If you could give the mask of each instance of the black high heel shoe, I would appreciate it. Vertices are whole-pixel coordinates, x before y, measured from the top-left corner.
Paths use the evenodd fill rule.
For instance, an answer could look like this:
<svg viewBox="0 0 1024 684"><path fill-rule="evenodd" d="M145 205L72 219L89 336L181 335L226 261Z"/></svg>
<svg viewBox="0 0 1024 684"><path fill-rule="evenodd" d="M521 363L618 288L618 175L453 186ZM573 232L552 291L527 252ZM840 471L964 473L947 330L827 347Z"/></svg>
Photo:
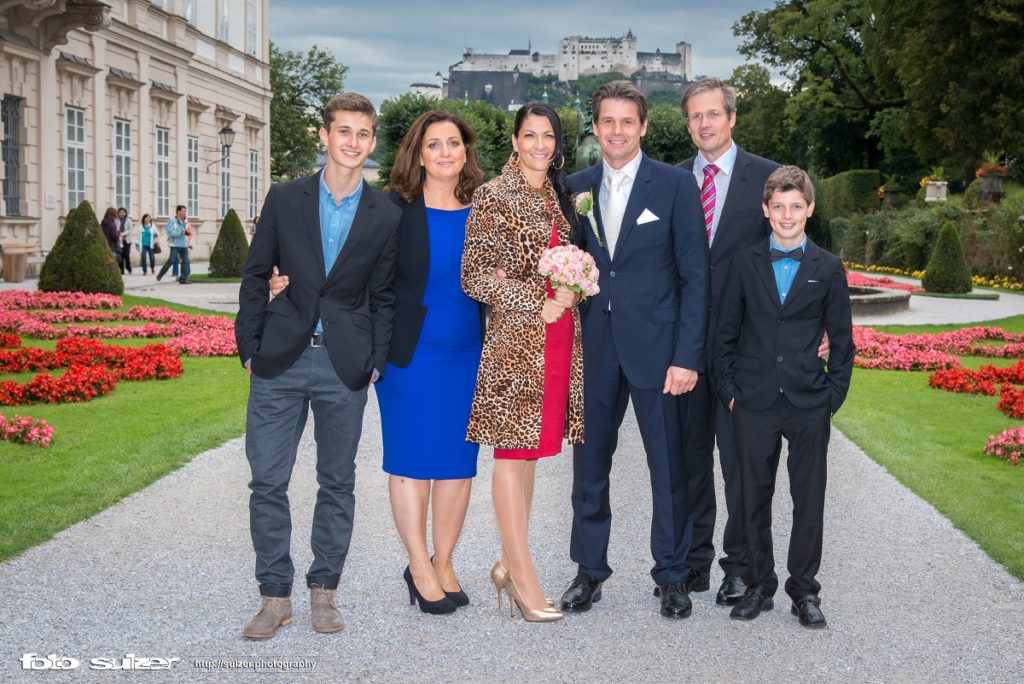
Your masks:
<svg viewBox="0 0 1024 684"><path fill-rule="evenodd" d="M460 587L457 591L451 592L444 590L442 585L442 588L447 598L451 600L457 607L464 607L469 605L470 601L468 596ZM433 565L434 556L431 556L430 560Z"/></svg>
<svg viewBox="0 0 1024 684"><path fill-rule="evenodd" d="M418 600L420 610L425 613L434 614L446 614L454 612L458 606L447 596L437 601L433 601L426 599L421 595L416 587L408 565L403 576L408 588L410 605L416 605Z"/></svg>

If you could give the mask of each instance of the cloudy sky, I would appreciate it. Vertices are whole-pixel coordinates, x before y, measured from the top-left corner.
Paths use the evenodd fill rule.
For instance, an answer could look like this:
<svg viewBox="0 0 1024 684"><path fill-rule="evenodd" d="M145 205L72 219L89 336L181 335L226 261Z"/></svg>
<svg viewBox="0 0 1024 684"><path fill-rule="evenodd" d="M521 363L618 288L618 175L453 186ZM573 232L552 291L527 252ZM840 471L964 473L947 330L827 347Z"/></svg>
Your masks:
<svg viewBox="0 0 1024 684"><path fill-rule="evenodd" d="M745 59L736 52L737 41L730 26L746 12L773 7L773 0L719 0L715 3L654 0L622 0L615 2L564 0L467 1L463 0L390 0L353 3L334 0L270 0L270 38L282 49L304 51L314 44L331 50L348 69L345 89L364 93L378 105L384 100L407 91L410 82L432 82L436 71L447 75L448 67L460 60L464 47L472 47L478 52L506 53L511 49L525 48L531 40L533 49L547 55L556 52L560 38L570 35L599 37L624 35L631 27L640 51L652 52L657 48L670 53L678 40L691 42L694 74L726 76Z"/></svg>

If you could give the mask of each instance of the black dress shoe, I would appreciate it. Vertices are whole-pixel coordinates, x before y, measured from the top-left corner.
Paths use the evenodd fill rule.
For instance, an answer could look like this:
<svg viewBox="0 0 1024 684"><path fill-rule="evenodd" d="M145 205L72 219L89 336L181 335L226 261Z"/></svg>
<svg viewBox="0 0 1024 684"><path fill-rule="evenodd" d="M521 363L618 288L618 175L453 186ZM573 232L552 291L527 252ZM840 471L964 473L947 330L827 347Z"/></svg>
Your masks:
<svg viewBox="0 0 1024 684"><path fill-rule="evenodd" d="M798 616L800 624L805 627L813 629L821 629L826 627L826 620L820 608L818 597L802 597L793 603L791 610L792 614Z"/></svg>
<svg viewBox="0 0 1024 684"><path fill-rule="evenodd" d="M739 576L726 574L721 585L716 597L716 603L719 605L734 605L742 599L746 593L747 587Z"/></svg>
<svg viewBox="0 0 1024 684"><path fill-rule="evenodd" d="M582 612L590 610L593 604L601 599L601 590L603 582L595 579L587 573L580 572L573 581L569 588L563 593L560 603L563 611Z"/></svg>
<svg viewBox="0 0 1024 684"><path fill-rule="evenodd" d="M698 572L692 569L687 569L687 575L683 582L685 588L687 592L701 592L709 590L710 586L709 578L710 574L709 571ZM660 586L655 586L653 593L656 596L661 596Z"/></svg>
<svg viewBox="0 0 1024 684"><path fill-rule="evenodd" d="M661 598L660 607L660 614L665 617L674 618L685 618L691 615L692 609L692 604L686 590L685 583L678 581L673 581L659 587L659 593Z"/></svg>
<svg viewBox="0 0 1024 684"><path fill-rule="evenodd" d="M745 594L733 608L730 614L731 619L750 621L757 617L761 612L770 610L774 607L773 598L769 595L765 589L758 586L748 588Z"/></svg>

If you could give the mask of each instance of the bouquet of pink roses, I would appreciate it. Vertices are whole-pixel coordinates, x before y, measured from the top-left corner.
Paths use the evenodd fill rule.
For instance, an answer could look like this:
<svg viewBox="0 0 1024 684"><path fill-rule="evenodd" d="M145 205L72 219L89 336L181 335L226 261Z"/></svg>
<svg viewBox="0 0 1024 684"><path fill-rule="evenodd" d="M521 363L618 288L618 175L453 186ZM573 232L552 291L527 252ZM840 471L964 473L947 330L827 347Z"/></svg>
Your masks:
<svg viewBox="0 0 1024 684"><path fill-rule="evenodd" d="M597 295L600 290L598 286L599 271L592 256L574 245L562 245L546 249L539 260L538 269L540 274L549 278L553 287L564 286L575 292L581 293L583 297Z"/></svg>

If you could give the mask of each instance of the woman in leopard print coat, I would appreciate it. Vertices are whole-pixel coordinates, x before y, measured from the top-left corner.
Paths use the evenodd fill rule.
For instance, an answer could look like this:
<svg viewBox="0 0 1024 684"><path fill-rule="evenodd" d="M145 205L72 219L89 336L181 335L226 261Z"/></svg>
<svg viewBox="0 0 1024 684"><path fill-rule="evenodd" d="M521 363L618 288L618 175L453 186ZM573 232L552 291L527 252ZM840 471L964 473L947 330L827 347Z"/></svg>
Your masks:
<svg viewBox="0 0 1024 684"><path fill-rule="evenodd" d="M516 150L500 175L476 190L467 224L462 267L463 290L471 297L494 308L484 342L466 439L496 447L492 494L505 554L491 572L499 591L505 587L527 618L545 622L562 616L553 609L548 609L530 558L526 536L537 458L560 452L563 437L576 444L583 441L582 347L577 295L561 287L549 298L545 277L538 272L538 263L557 229L558 244L569 245L575 216L562 168L564 160L561 127L555 112L545 105L530 104L515 117L513 144ZM560 332L568 355L568 334L572 340L565 414L560 414L551 393L545 412L545 346ZM554 329L563 316L571 316L571 327L566 320L557 334ZM564 416L564 431L551 432Z"/></svg>

